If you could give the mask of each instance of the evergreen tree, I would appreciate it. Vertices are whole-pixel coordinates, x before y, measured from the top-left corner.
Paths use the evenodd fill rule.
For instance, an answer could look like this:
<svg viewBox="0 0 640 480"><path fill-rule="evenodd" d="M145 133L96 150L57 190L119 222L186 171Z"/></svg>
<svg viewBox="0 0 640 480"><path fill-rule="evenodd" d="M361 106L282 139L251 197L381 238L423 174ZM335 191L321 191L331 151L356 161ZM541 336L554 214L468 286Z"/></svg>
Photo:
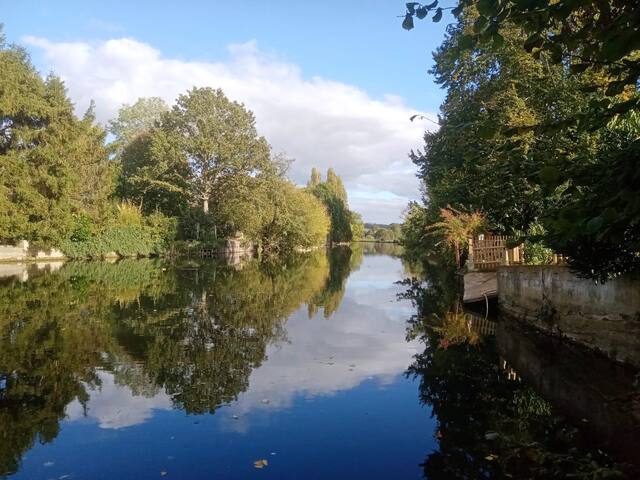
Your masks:
<svg viewBox="0 0 640 480"><path fill-rule="evenodd" d="M0 207L0 240L11 241L23 238L51 245L68 236L78 215L90 215L94 221L100 221L104 214L105 199L110 195L112 177L107 151L104 146L104 131L95 125L91 109L82 121L76 117L62 81L52 75L43 81L22 49L7 45L0 36Z"/></svg>

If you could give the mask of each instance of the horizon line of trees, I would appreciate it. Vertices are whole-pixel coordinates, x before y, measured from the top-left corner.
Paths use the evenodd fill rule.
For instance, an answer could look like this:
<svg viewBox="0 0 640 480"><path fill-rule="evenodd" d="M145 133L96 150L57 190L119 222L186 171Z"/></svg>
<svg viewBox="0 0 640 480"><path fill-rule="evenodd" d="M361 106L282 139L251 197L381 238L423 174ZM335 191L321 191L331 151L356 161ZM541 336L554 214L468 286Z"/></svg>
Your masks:
<svg viewBox="0 0 640 480"><path fill-rule="evenodd" d="M161 252L176 240L216 243L241 231L247 241L258 243L266 251L275 252L330 243L348 242L361 235L361 218L349 210L342 180L330 168L325 183L321 180L300 189L285 177L291 160L280 154L274 154L266 139L257 133L254 114L241 103L229 100L220 89L194 88L179 96L171 107L158 97L142 98L131 105L124 105L105 129L96 123L93 103L82 118L77 117L62 80L53 73L43 80L22 47L7 44L0 29L0 242L26 239L38 245L60 247L71 256L100 256L112 251L135 255ZM107 132L115 139L107 144Z"/></svg>

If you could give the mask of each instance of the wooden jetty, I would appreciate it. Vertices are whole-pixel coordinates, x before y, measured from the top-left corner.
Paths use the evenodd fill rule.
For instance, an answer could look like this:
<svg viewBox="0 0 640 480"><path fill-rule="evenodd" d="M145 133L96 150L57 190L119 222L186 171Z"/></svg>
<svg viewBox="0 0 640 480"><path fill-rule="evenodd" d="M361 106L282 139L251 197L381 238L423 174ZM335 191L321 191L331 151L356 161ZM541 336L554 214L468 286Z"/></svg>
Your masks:
<svg viewBox="0 0 640 480"><path fill-rule="evenodd" d="M515 237L500 235L479 235L468 240L468 259L466 265L468 271L464 275L464 286L463 303L470 303L482 301L487 302L498 295L497 278L497 267L505 265L521 264L524 256L520 245L514 247L510 245L516 241Z"/></svg>

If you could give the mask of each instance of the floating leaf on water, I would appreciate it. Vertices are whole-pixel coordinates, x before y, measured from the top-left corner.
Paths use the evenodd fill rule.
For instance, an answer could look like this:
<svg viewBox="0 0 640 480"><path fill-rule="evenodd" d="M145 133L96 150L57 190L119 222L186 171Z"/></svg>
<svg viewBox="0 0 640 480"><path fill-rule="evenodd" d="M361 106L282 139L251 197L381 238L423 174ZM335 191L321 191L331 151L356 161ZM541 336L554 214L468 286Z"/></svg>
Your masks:
<svg viewBox="0 0 640 480"><path fill-rule="evenodd" d="M490 431L485 434L485 439L488 440L494 440L498 438L499 434L495 432Z"/></svg>
<svg viewBox="0 0 640 480"><path fill-rule="evenodd" d="M260 469L264 468L264 467L268 466L268 461L265 459L262 459L254 461L254 467Z"/></svg>
<svg viewBox="0 0 640 480"><path fill-rule="evenodd" d="M167 474L167 472L165 471L161 471L160 474L160 476L166 476Z"/></svg>
<svg viewBox="0 0 640 480"><path fill-rule="evenodd" d="M270 403L269 399L262 399L261 403L265 404L269 404Z"/></svg>
<svg viewBox="0 0 640 480"><path fill-rule="evenodd" d="M485 457L486 460L492 461L498 458L498 456L494 454L490 454Z"/></svg>
<svg viewBox="0 0 640 480"><path fill-rule="evenodd" d="M56 463L52 461L48 461L44 463L43 466L48 467L50 467L54 465Z"/></svg>
<svg viewBox="0 0 640 480"><path fill-rule="evenodd" d="M238 415L232 415L232 418L236 420L240 418L239 417Z"/></svg>

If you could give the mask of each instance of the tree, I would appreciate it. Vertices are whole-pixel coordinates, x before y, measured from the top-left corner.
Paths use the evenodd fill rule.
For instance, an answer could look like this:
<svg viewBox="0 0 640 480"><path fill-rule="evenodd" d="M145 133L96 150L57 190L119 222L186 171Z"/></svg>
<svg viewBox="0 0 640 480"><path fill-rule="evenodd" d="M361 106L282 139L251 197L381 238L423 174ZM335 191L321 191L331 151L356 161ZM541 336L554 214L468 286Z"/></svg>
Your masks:
<svg viewBox="0 0 640 480"><path fill-rule="evenodd" d="M108 125L108 131L115 136L115 140L116 152L119 154L139 136L150 132L157 124L160 120L163 114L167 112L169 108L163 99L156 97L149 97L147 98L139 98L134 104L128 105L123 105L118 112L117 118L110 121Z"/></svg>
<svg viewBox="0 0 640 480"><path fill-rule="evenodd" d="M179 96L171 111L162 120L162 129L171 148L165 155L179 155L188 163L190 170L190 182L192 189L193 200L201 204L204 214L208 213L210 201L217 196L227 184L232 183L240 177L259 174L271 168L269 146L265 139L257 135L254 115L240 103L229 100L220 89L216 90L209 88L194 88L185 94Z"/></svg>
<svg viewBox="0 0 640 480"><path fill-rule="evenodd" d="M425 185L426 220L436 222L435 213L449 204L461 211L485 211L489 229L526 238L536 224L545 232L536 239L568 256L571 265L582 274L603 280L617 274L638 269L638 241L635 229L640 217L633 200L639 193L633 174L636 153L632 145L638 135L621 126L633 112L624 113L630 102L639 97L631 87L592 89L594 82L616 80L612 69L599 70L588 66L583 69L569 68L576 60L570 57L558 64L553 48L529 48L530 37L515 18L512 23L496 19L500 26L499 37L490 42L472 40L485 34L487 4L478 3L456 12L457 23L449 27L447 37L435 55L434 73L438 82L447 88L447 97L442 107L439 131L425 134L425 152L412 152L412 159L418 166Z"/></svg>
<svg viewBox="0 0 640 480"><path fill-rule="evenodd" d="M8 46L0 34L0 207L0 239L7 241L23 238L52 245L68 236L78 215L89 215L93 221L101 221L105 215L106 200L110 197L113 181L112 170L104 143L104 131L95 124L91 108L81 121L76 117L62 81L53 75L42 80L23 50L14 46Z"/></svg>
<svg viewBox="0 0 640 480"><path fill-rule="evenodd" d="M307 182L307 187L312 188L320 184L322 181L321 175L319 171L314 167L313 166L311 173L310 179L308 183Z"/></svg>
<svg viewBox="0 0 640 480"><path fill-rule="evenodd" d="M327 179L325 182L315 183L320 177L315 167L312 171L312 177L309 183L308 189L312 193L324 203L328 211L331 218L331 228L329 236L329 242L336 243L350 242L354 237L352 229L353 216L348 206L346 190L340 177L336 174L332 168L329 168L327 172Z"/></svg>
<svg viewBox="0 0 640 480"><path fill-rule="evenodd" d="M167 215L176 216L184 214L190 200L190 173L189 166L186 160L172 143L169 136L161 128L155 128L148 131L141 132L123 147L120 157L120 172L117 192L120 198L132 201L141 206L147 214L157 210Z"/></svg>
<svg viewBox="0 0 640 480"><path fill-rule="evenodd" d="M636 3L623 0L586 0L577 2L570 0L543 0L532 2L524 2L516 0L497 1L479 0L458 0L456 7L447 7L458 19L470 10L476 10L479 15L463 40L463 48L471 49L483 44L499 47L504 43L504 31L516 26L524 35L523 47L539 59L544 52L551 63L569 65L572 74L581 75L585 72L593 72L587 90L598 91L610 97L617 97L626 90L635 92L640 72L640 46L637 33L640 27ZM604 101L593 105L590 114L566 116L564 122L598 128L604 126L610 118L634 109L639 105L640 98L635 95L620 101ZM406 4L407 10L402 26L409 30L414 27L413 17L421 19L434 12L433 22L439 22L443 17L443 9L437 0L429 4L410 2Z"/></svg>
<svg viewBox="0 0 640 480"><path fill-rule="evenodd" d="M350 227L352 234L352 239L355 241L361 240L364 236L365 231L365 227L363 222L362 217L358 212L350 211Z"/></svg>
<svg viewBox="0 0 640 480"><path fill-rule="evenodd" d="M458 211L450 207L446 208L440 211L441 221L432 224L427 227L427 230L440 236L448 247L454 251L457 268L461 267L462 250L467 244L469 239L485 228L485 220L483 215L478 212L466 213Z"/></svg>

